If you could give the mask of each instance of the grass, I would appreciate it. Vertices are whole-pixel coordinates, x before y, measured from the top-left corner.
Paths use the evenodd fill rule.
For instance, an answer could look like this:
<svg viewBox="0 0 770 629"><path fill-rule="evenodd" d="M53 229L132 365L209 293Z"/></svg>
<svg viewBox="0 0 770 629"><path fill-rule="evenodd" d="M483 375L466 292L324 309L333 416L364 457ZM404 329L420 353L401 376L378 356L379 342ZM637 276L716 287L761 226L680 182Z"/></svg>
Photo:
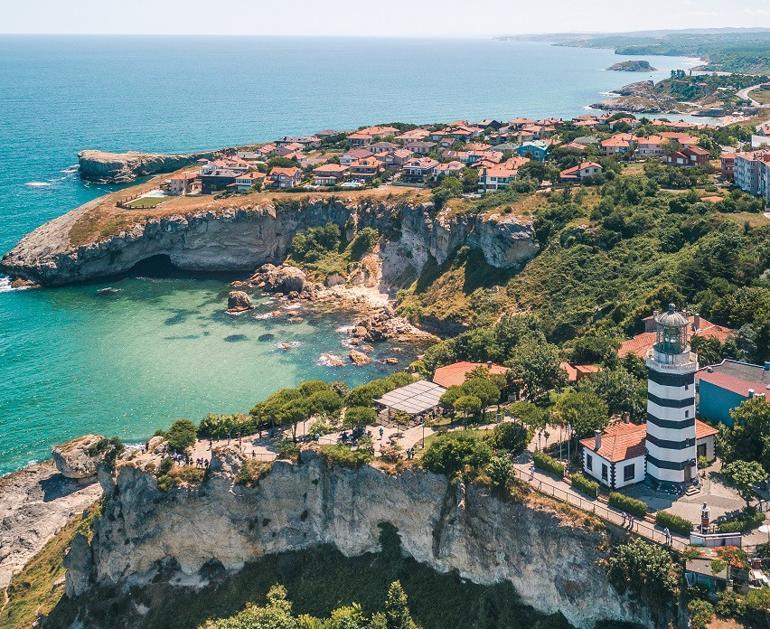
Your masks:
<svg viewBox="0 0 770 629"><path fill-rule="evenodd" d="M745 212L739 212L737 213L718 213L719 216L737 223L741 226L747 224L752 228L758 228L770 225L770 219L765 216L761 213Z"/></svg>
<svg viewBox="0 0 770 629"><path fill-rule="evenodd" d="M125 204L126 208L137 209L147 209L154 208L164 201L166 198L156 197L141 197L130 202Z"/></svg>
<svg viewBox="0 0 770 629"><path fill-rule="evenodd" d="M39 614L48 615L59 602L64 592L64 578L65 570L63 564L65 553L76 533L81 531L89 537L91 523L100 511L97 505L89 510L85 516L79 515L74 518L27 563L23 570L13 577L6 591L6 600L0 612L0 627L11 629L31 627Z"/></svg>
<svg viewBox="0 0 770 629"><path fill-rule="evenodd" d="M770 104L770 89L758 88L748 93L749 97L753 99L762 104Z"/></svg>
<svg viewBox="0 0 770 629"><path fill-rule="evenodd" d="M167 629L195 627L207 618L229 616L243 608L247 602L264 603L267 590L274 584L284 584L296 612L325 618L335 608L358 601L368 614L381 609L389 583L399 578L409 598L409 607L416 621L425 629L452 627L555 629L568 626L561 615L545 616L520 603L513 587L508 583L485 586L475 585L461 578L455 573L440 574L410 558L402 557L397 530L385 523L380 534L384 552L348 558L332 547L325 546L304 551L267 556L247 565L237 574L226 576L222 572L203 590L175 588L159 583L132 589L129 596L110 600L103 595L89 597L91 615L83 620L86 626L110 626L110 620L140 604L150 608L145 618L134 618L131 627L163 627ZM78 612L64 604L50 619L55 626L62 626Z"/></svg>

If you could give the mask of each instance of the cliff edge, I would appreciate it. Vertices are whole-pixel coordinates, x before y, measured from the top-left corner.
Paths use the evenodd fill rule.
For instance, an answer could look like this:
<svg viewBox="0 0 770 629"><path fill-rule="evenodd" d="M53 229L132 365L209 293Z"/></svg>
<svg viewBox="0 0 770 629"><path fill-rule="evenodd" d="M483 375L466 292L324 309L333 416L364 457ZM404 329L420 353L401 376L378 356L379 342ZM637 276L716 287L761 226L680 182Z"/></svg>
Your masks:
<svg viewBox="0 0 770 629"><path fill-rule="evenodd" d="M82 179L97 183L126 183L134 181L139 177L170 172L187 166L200 159L213 159L223 151L213 151L177 154L168 154L133 152L117 153L88 149L81 151L78 155L79 174Z"/></svg>

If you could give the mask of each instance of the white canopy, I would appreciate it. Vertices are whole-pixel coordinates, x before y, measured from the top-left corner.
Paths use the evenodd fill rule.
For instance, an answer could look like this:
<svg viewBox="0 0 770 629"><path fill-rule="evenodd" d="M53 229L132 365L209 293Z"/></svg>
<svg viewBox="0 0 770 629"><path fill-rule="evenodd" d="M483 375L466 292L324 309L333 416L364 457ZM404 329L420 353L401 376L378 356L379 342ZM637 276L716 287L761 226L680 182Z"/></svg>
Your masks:
<svg viewBox="0 0 770 629"><path fill-rule="evenodd" d="M394 411L401 411L411 415L417 415L436 408L442 395L446 392L446 389L434 383L425 380L421 380L386 393L377 400L378 403Z"/></svg>

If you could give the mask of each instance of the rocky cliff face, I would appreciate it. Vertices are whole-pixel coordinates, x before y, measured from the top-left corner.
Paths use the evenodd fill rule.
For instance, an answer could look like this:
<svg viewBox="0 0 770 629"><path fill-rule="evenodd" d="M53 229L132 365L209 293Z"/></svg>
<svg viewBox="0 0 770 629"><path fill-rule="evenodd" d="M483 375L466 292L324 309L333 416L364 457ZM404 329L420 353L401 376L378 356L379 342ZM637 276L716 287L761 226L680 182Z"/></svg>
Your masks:
<svg viewBox="0 0 770 629"><path fill-rule="evenodd" d="M232 484L230 475L217 470L198 488L159 491L154 477L134 467L123 467L115 479L102 477L105 494L102 516L97 522L91 545L79 537L67 557L67 596L86 601L95 587L124 587L160 578L164 566L177 562L183 574L174 578L189 581L201 577L199 571L214 560L233 571L263 555L331 543L348 557L379 550L379 524L390 523L398 529L403 552L441 572L455 570L463 577L481 585L510 581L526 604L548 613L559 611L576 627L592 627L597 620L606 619L655 626L647 611L621 597L608 582L603 561L610 543L607 530L568 524L564 515L546 506L536 508L491 497L483 488L450 485L446 478L421 471L406 471L395 477L367 465L358 470L328 466L316 455L305 451L302 464L279 462L253 487Z"/></svg>
<svg viewBox="0 0 770 629"><path fill-rule="evenodd" d="M93 202L42 226L24 238L0 263L0 269L11 275L50 285L82 281L126 272L139 262L157 256L166 256L177 268L194 271L250 271L265 263L278 263L285 258L292 238L298 231L332 222L350 231L356 227L372 226L384 233L386 242L383 248L383 283L392 285L407 269L412 277L417 276L431 255L440 265L462 244L479 248L490 265L500 268L516 268L534 256L538 249L531 226L512 219L490 219L474 215L449 218L434 215L431 204L393 204L382 202L347 203L331 199L313 199L266 206L237 205L215 210L204 210L137 221L128 231L77 247L70 244L69 233L75 223L83 218Z"/></svg>
<svg viewBox="0 0 770 629"><path fill-rule="evenodd" d="M122 183L131 182L140 177L154 174L170 172L187 166L199 159L213 159L220 151L180 154L157 154L136 152L114 153L95 150L85 150L80 152L78 156L80 177L85 180L100 183Z"/></svg>

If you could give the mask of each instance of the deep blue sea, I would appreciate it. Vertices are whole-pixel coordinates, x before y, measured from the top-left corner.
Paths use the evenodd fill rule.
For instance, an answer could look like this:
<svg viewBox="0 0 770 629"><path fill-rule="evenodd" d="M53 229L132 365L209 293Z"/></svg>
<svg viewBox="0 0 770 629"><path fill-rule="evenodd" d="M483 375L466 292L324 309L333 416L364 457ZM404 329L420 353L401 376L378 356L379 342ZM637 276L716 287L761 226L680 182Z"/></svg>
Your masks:
<svg viewBox="0 0 770 629"><path fill-rule="evenodd" d="M666 77L671 69L689 67L693 60L659 57L650 59L659 71L650 75L608 72L603 69L623 58L607 51L485 40L436 40L174 37L0 37L0 255L36 226L112 189L82 184L72 169L80 149L172 151L203 149L380 122L427 122L522 116L574 116L607 92L633 80ZM123 290L112 298L95 296L101 284L31 291L0 291L0 474L46 456L54 443L90 431L138 441L179 417L198 419L208 412L244 411L272 390L314 377L360 382L385 371L383 366L332 368L316 364L321 352L343 353L338 317L311 318L300 324L223 316L227 287L225 279L126 279L115 285ZM275 346L285 340L300 346L286 353ZM266 333L275 335L269 342L257 340Z"/></svg>

